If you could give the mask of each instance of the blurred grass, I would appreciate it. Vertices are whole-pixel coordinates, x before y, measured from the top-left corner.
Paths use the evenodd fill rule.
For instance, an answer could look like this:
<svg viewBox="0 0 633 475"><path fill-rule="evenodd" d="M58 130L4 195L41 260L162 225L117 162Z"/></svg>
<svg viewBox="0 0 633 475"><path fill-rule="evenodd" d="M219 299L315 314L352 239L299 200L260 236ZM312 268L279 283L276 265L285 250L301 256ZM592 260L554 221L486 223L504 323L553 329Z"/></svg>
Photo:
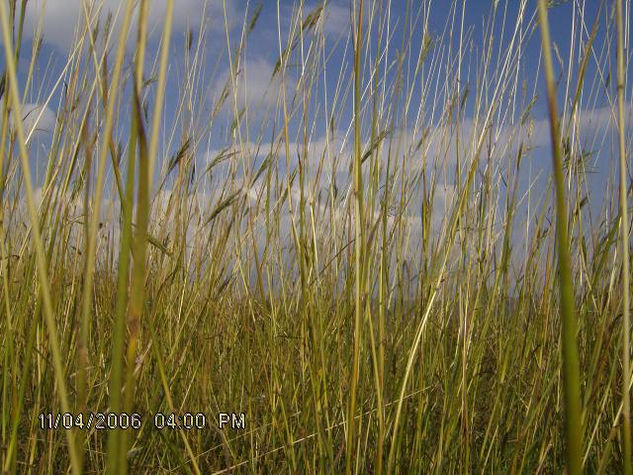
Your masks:
<svg viewBox="0 0 633 475"><path fill-rule="evenodd" d="M572 15L569 52L549 43L546 3L518 2L516 18L508 13L508 2L492 2L479 39L464 23L466 2L451 2L441 29L431 26L431 2L408 2L396 29L392 3L351 1L349 29L333 40L325 31L328 1L311 10L301 1L289 12L277 2L276 63L266 78L267 95L247 102L248 75L260 73L247 58L247 44L265 6L249 8L235 30L229 25L228 2L222 1L224 51L204 47L213 37L206 24L188 33L181 51L171 43L174 2L169 1L156 48L148 44L148 0L122 2L117 20L99 14L98 4L82 2L81 24L59 78L39 75L40 41L37 32L29 52L22 34L27 1L0 3L6 69L1 83L0 226L1 453L3 473L245 472L394 473L459 472L630 472L629 228L627 55L628 9L605 0L590 19L581 1L567 7ZM124 411L144 414L143 428L136 431L43 431L37 426L40 412ZM52 104L59 99L42 178L31 175L38 137L32 122L18 119L25 104ZM155 430L150 415L156 412L206 412L211 426L201 431ZM618 175L608 167L601 195L590 182L594 164L616 143L620 159ZM526 51L542 32L544 83L528 84L533 64ZM219 411L246 412L247 428L241 433L214 428ZM551 125L554 176L534 169L551 151L537 144ZM537 118L533 109L547 95L551 108L549 121ZM585 126L605 109L614 127ZM28 58L27 76L18 76L15 64ZM219 63L229 65L226 75L217 73Z"/></svg>
<svg viewBox="0 0 633 475"><path fill-rule="evenodd" d="M563 378L563 387L565 403L565 433L567 464L567 469L570 474L582 474L582 413L580 387L580 375L576 337L577 332L576 315L569 248L567 201L563 172L561 137L559 122L554 68L552 59L547 4L544 0L539 0L539 19L542 36L544 67L546 76L552 146L554 180L556 195L556 219L558 266L558 278L560 290L561 335Z"/></svg>

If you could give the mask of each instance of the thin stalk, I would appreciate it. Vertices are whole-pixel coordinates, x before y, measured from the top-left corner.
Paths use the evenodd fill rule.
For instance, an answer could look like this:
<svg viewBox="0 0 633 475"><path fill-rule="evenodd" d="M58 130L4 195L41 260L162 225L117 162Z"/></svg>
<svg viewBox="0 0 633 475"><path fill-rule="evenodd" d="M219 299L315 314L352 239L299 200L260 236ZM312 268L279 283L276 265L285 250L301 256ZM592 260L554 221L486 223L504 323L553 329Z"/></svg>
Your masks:
<svg viewBox="0 0 633 475"><path fill-rule="evenodd" d="M620 222L622 257L622 293L623 329L622 349L623 365L623 415L624 473L628 475L632 474L631 453L630 393L630 299L629 242L629 230L627 192L627 161L625 143L626 138L625 121L625 100L624 96L625 80L625 66L623 40L624 34L622 0L616 0L617 42L617 78L619 147L620 169Z"/></svg>
<svg viewBox="0 0 633 475"><path fill-rule="evenodd" d="M150 206L150 194L152 189L153 167L158 145L158 140L165 90L167 61L170 43L173 14L173 0L167 2L162 41L156 101L154 105L152 131L148 148L146 135L142 120L139 86L142 84L142 79L137 76L134 93L134 108L136 130L131 131L137 135L139 148L138 153L139 160L136 221L136 232L132 243L134 261L128 311L129 338L127 350L127 364L124 409L129 413L132 409L135 387L134 371L136 364L136 355L138 347L140 327L145 298L145 284L147 273L146 263ZM127 446L128 434L124 432L121 438L121 455L127 454ZM120 457L119 473L127 473L127 457ZM142 9L140 21L141 26L146 23L148 13L147 9ZM136 64L141 72L142 63Z"/></svg>
<svg viewBox="0 0 633 475"><path fill-rule="evenodd" d="M354 45L354 143L353 170L354 210L354 231L355 235L354 254L355 280L355 309L352 376L348 417L348 429L346 447L346 474L350 474L352 470L352 460L356 445L355 422L357 389L359 377L360 354L362 345L362 330L361 325L363 309L363 262L364 258L363 231L363 196L360 118L360 101L361 65L362 43L363 0L358 4L354 1L353 13L357 20Z"/></svg>
<svg viewBox="0 0 633 475"><path fill-rule="evenodd" d="M554 181L556 192L556 223L558 254L560 297L562 328L562 353L563 383L565 407L565 430L567 470L570 475L580 474L582 470L582 436L580 376L576 338L577 327L567 225L567 214L562 161L561 140L556 97L556 84L552 59L546 0L539 0L538 9L542 43L542 48L548 95L550 131L552 142Z"/></svg>
<svg viewBox="0 0 633 475"><path fill-rule="evenodd" d="M110 382L110 409L114 412L121 411L122 407L121 391L123 382L123 356L124 348L125 316L128 299L129 272L132 241L132 224L134 180L136 153L136 134L131 133L129 139L129 165L127 171L125 195L121 203L122 223L121 240L118 269L115 316L112 340L112 352ZM107 465L109 473L117 474L120 457L120 446L121 432L116 430L109 432ZM136 129L136 115L132 114L131 130Z"/></svg>

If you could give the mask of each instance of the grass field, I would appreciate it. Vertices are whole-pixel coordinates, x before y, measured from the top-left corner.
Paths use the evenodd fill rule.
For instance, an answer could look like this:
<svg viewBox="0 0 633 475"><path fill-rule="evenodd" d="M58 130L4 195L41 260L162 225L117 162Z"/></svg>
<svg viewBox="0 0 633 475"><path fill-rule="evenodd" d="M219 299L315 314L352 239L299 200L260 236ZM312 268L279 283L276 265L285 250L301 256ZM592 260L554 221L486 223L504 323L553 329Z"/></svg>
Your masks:
<svg viewBox="0 0 633 475"><path fill-rule="evenodd" d="M182 10L193 2L48 0L78 17L64 50L50 46L42 0L0 0L2 40L0 95L0 448L2 473L563 473L631 473L630 362L631 158L630 1L617 0L452 2L369 0L252 3L213 0L197 3L198 26L183 28ZM250 52L257 47L268 51L268 63Z"/></svg>

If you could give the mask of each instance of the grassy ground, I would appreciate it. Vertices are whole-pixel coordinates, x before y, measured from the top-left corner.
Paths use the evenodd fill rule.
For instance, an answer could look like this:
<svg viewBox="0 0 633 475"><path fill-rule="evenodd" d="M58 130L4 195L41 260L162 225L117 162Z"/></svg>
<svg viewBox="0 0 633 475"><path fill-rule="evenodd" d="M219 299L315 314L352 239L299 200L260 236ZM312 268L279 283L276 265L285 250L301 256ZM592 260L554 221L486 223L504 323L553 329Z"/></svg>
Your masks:
<svg viewBox="0 0 633 475"><path fill-rule="evenodd" d="M173 1L168 1L157 45L148 43L148 3L122 1L116 22L106 20L90 2L79 2L83 20L58 78L39 73L40 42L22 38L26 1L0 2L4 51L0 135L0 274L1 460L3 473L136 473L289 472L293 473L560 472L630 472L629 347L630 174L627 81L628 10L620 2L602 1L596 18L586 16L583 2L573 2L568 52L550 43L546 2L519 2L518 15L507 15L507 3L496 1L478 33L464 27L464 3L452 2L442 26L430 26L430 2L410 3L393 31L390 2L350 2L350 31L333 44L323 32L329 6L295 5L289 17L277 7L276 63L267 79L267 97L245 102L248 70L247 45L261 10L250 5L237 29L230 28L225 5L220 60L228 74L205 77L215 59L205 46L212 33L203 26L184 41L180 68L170 61ZM89 412L141 414L140 428L101 430L87 426ZM156 412L206 414L206 428L185 430L154 427ZM74 429L42 430L40 414L72 412ZM44 103L56 112L47 143L35 132ZM246 429L218 428L218 416L222 412L246 413ZM38 142L46 157L44 174L33 173ZM542 54L535 77L528 75L535 41ZM27 104L39 104L28 121L15 118ZM602 129L590 121L601 114L610 118ZM550 112L544 120L533 111L538 103ZM591 172L601 163L598 188Z"/></svg>

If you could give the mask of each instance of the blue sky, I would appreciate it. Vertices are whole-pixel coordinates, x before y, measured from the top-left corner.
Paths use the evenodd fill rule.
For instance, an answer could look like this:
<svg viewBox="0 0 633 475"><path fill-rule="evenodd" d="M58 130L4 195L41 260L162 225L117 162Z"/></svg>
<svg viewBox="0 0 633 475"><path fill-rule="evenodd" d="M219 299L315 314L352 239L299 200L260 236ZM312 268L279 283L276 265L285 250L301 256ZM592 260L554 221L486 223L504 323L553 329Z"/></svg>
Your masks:
<svg viewBox="0 0 633 475"><path fill-rule="evenodd" d="M48 75L49 84L61 71L73 40L73 32L81 15L81 0L31 0L27 5L26 28L26 43L20 64L21 77L25 77L29 62L30 40L41 19L43 30L43 47L36 70L40 78ZM208 59L208 67L206 73L210 76L224 78L228 67L224 31L224 10L222 0L180 0L176 2L170 71L171 88L175 88L179 69L182 70L182 53L185 35L190 29L196 33L202 21L207 25L208 32L204 46ZM497 2L495 48L508 42L512 32L509 26L515 21L520 2L474 0L453 2L436 0L423 10L429 12L429 30L431 34L439 36L447 25L447 19L452 9L456 9L455 36L453 43L457 44L460 16L463 7L464 31L470 36L475 55L483 49L484 26L491 16L493 5ZM239 41L242 22L248 19L258 5L263 6L257 26L248 38L245 56L246 65L254 70L254 76L269 76L279 55L277 5L276 1L250 2L243 0L226 1L226 16L233 42ZM343 57L345 39L349 32L350 1L330 0L327 4L327 19L323 27L332 56L328 88L333 89L337 80L336 71L337 64L350 61L350 51ZM411 31L405 28L405 18L409 17L409 27L419 3L406 0L392 0L391 5L391 21L395 45L399 42L404 34L411 33L411 50L415 51L422 42L422 26L420 18ZM550 10L550 22L552 26L552 38L562 56L569 50L573 2L567 1ZM536 75L540 58L540 36L536 30L524 55L523 80L538 84L537 89L543 92L542 74ZM287 34L292 13L299 6L295 0L284 0L279 2L282 32ZM160 31L166 0L151 1L150 31ZM256 77L249 81L252 97L263 93L268 85L265 77ZM589 23L596 15L600 1L578 2L585 10L585 17ZM533 108L536 118L545 118L546 112L543 101L538 100ZM116 12L123 2L104 0L104 11ZM32 92L26 103L37 103L46 87ZM302 5L306 15L321 3L316 0L311 0ZM167 93L167 113L176 107L175 95ZM598 45L604 42L604 20L595 41ZM528 1L526 19L531 18L536 2ZM159 35L155 33L150 36L150 49L157 47ZM588 76L593 77L595 70L595 62L589 61ZM204 2L208 13L203 20L201 13ZM128 51L128 64L133 52ZM207 84L206 88L213 88L215 84Z"/></svg>

